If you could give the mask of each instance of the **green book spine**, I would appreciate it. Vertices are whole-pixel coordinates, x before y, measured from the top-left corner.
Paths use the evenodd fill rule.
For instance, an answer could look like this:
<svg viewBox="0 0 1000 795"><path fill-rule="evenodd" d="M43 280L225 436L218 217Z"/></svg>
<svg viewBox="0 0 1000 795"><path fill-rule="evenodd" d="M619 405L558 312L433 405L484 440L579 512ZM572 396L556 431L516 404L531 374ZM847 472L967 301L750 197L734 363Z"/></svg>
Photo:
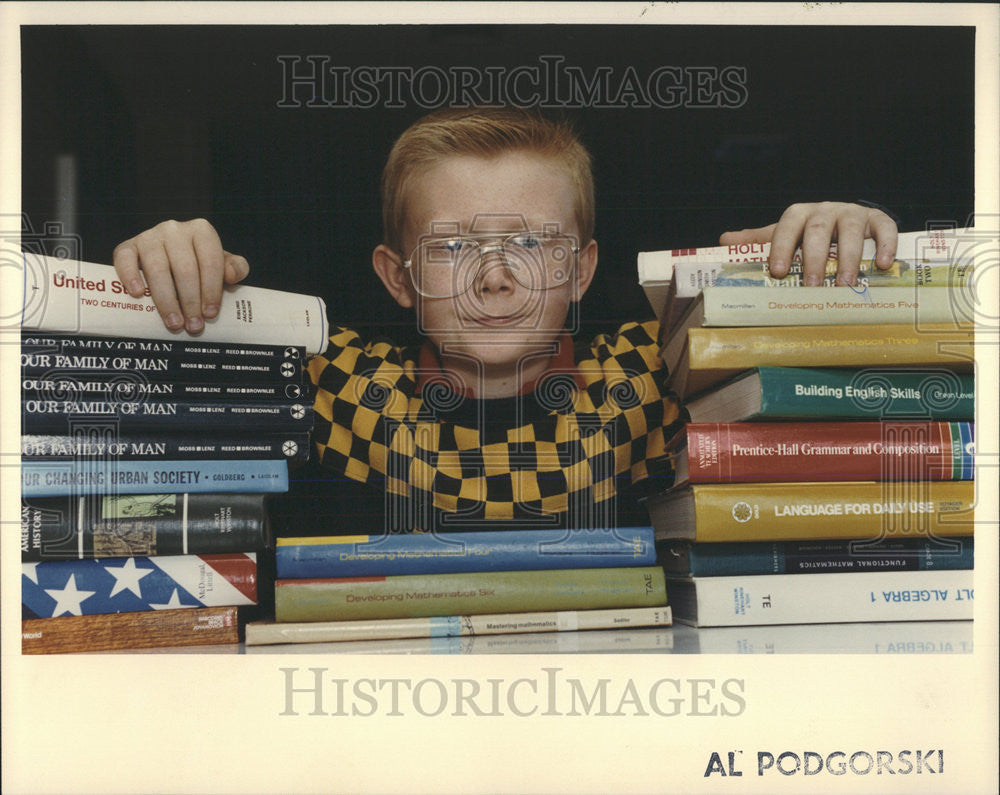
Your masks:
<svg viewBox="0 0 1000 795"><path fill-rule="evenodd" d="M661 567L623 567L616 568L462 573L381 577L294 580L277 580L275 590L275 616L277 621L308 621L387 618L622 607L661 606L666 604L665 579Z"/></svg>
<svg viewBox="0 0 1000 795"><path fill-rule="evenodd" d="M761 410L758 417L802 417L891 419L909 417L949 420L972 420L974 416L974 379L972 374L954 372L946 369L898 370L873 368L857 369L760 367L759 372L761 383Z"/></svg>

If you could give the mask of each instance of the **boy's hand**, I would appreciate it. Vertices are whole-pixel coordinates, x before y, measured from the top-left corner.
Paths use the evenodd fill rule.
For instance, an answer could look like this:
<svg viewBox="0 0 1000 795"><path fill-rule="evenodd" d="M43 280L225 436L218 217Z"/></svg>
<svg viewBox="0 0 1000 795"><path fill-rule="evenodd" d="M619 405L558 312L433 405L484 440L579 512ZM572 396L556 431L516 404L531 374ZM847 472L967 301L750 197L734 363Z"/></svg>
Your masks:
<svg viewBox="0 0 1000 795"><path fill-rule="evenodd" d="M152 297L166 326L173 331L183 328L192 333L203 331L205 318L214 318L218 313L224 284L235 284L247 276L250 267L244 258L224 251L215 228L203 218L185 222L165 221L118 245L113 252L113 263L119 278L133 297L142 297L145 288L140 270L144 276Z"/></svg>
<svg viewBox="0 0 1000 795"><path fill-rule="evenodd" d="M774 277L783 277L788 273L796 247L801 244L803 263L802 285L819 285L823 282L830 242L838 242L837 284L854 284L858 275L864 238L874 238L876 242L876 266L881 269L889 268L895 259L897 244L897 225L885 212L855 204L834 202L817 203L795 204L786 209L777 223L761 228L727 232L720 237L720 245L770 242L769 271Z"/></svg>

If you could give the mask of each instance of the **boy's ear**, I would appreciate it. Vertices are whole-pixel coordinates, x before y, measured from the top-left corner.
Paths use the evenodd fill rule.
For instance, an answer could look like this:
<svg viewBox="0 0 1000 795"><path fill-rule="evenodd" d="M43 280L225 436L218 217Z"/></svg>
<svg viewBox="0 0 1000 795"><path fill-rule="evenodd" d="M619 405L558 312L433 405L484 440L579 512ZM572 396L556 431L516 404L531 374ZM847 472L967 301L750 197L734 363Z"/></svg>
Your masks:
<svg viewBox="0 0 1000 795"><path fill-rule="evenodd" d="M588 244L581 249L578 256L578 261L574 283L575 289L574 300L580 301L589 287L595 274L598 258L598 245L595 239L591 239Z"/></svg>
<svg viewBox="0 0 1000 795"><path fill-rule="evenodd" d="M372 257L373 268L385 286L388 291L400 306L407 308L414 307L415 299L411 281L399 255L385 244L380 244L374 249Z"/></svg>

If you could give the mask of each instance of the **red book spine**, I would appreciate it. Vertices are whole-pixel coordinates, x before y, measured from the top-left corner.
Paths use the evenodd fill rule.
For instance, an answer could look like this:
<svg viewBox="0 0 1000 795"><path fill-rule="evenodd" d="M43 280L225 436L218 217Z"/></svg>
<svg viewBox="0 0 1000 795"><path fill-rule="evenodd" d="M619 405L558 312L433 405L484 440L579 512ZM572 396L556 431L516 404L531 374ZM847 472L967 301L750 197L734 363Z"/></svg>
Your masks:
<svg viewBox="0 0 1000 795"><path fill-rule="evenodd" d="M689 481L693 483L835 481L962 480L963 465L972 454L961 442L960 423L931 422L782 422L778 423L689 423L676 441L686 446Z"/></svg>

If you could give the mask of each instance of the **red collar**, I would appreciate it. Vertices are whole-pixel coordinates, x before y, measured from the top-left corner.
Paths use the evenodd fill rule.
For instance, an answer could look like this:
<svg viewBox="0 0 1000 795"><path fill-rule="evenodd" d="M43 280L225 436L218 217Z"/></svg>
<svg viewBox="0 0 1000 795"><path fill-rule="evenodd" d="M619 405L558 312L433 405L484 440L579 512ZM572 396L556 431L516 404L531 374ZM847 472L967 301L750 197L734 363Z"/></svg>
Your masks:
<svg viewBox="0 0 1000 795"><path fill-rule="evenodd" d="M523 395L533 392L542 380L556 374L570 374L579 389L584 389L586 385L576 365L572 339L568 331L563 330L557 340L557 348L542 374L535 380L525 384L518 394ZM436 348L429 339L425 339L419 352L416 393L420 394L424 385L431 381L443 382L453 386L452 380L442 369ZM475 398L474 391L464 384L462 389L456 389L455 392L467 398Z"/></svg>

